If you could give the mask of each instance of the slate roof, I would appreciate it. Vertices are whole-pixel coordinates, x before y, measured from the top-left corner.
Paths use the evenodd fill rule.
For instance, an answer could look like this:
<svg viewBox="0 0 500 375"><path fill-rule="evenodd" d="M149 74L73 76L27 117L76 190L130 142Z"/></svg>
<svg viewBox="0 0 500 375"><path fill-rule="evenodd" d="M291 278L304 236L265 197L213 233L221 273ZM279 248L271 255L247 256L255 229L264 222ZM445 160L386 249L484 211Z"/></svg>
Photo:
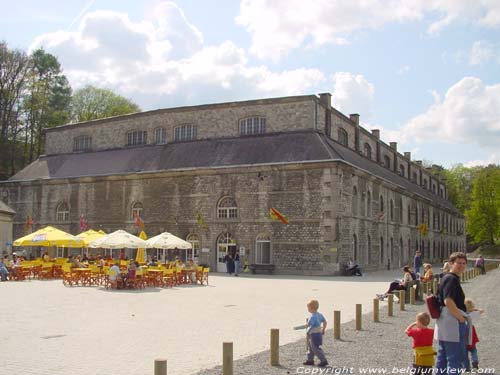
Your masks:
<svg viewBox="0 0 500 375"><path fill-rule="evenodd" d="M330 139L323 134L315 131L298 131L245 137L209 139L188 142L146 146L93 152L50 155L41 157L8 180L10 182L43 179L56 179L103 176L178 170L240 166L327 161L336 161L345 162L431 201L454 211L457 211L450 203L391 171Z"/></svg>

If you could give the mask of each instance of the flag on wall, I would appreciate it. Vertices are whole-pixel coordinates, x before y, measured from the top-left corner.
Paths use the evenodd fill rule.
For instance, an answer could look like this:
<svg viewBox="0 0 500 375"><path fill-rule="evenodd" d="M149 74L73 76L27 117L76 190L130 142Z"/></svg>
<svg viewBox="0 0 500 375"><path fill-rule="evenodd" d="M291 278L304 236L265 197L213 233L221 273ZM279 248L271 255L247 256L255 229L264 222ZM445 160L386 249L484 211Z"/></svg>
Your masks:
<svg viewBox="0 0 500 375"><path fill-rule="evenodd" d="M31 215L28 215L26 219L25 228L27 232L31 233L32 232L33 224L34 226L34 221Z"/></svg>
<svg viewBox="0 0 500 375"><path fill-rule="evenodd" d="M208 229L206 228L208 227L204 219L200 213L198 211L196 214L196 219L198 223L199 226L204 229Z"/></svg>
<svg viewBox="0 0 500 375"><path fill-rule="evenodd" d="M144 227L144 223L136 211L134 211L133 215L134 217L135 225L139 228L143 229Z"/></svg>
<svg viewBox="0 0 500 375"><path fill-rule="evenodd" d="M269 210L269 216L271 219L272 220L278 220L282 222L284 224L289 224L289 221L286 216L281 213L277 210L275 208L271 207Z"/></svg>
<svg viewBox="0 0 500 375"><path fill-rule="evenodd" d="M385 212L382 211L380 212L375 215L375 219L378 220L382 221L383 219L384 221L385 216Z"/></svg>
<svg viewBox="0 0 500 375"><path fill-rule="evenodd" d="M418 229L422 236L427 236L428 232L428 228L426 223L423 223L418 226Z"/></svg>
<svg viewBox="0 0 500 375"><path fill-rule="evenodd" d="M83 232L87 230L88 229L88 225L87 221L84 216L85 215L81 214L80 219L79 225L80 227L80 231Z"/></svg>

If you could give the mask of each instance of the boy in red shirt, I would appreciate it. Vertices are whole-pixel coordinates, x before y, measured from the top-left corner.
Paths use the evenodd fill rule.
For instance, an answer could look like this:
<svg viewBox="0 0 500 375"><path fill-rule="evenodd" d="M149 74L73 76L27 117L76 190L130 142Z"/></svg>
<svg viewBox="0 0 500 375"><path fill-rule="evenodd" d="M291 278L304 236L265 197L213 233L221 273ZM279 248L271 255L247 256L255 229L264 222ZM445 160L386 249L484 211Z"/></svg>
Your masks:
<svg viewBox="0 0 500 375"><path fill-rule="evenodd" d="M414 374L431 374L435 362L433 357L437 354L432 347L433 343L434 329L428 328L430 322L430 318L429 314L425 312L422 312L416 315L416 321L408 326L405 331L408 336L413 338L414 361L413 368L416 370Z"/></svg>

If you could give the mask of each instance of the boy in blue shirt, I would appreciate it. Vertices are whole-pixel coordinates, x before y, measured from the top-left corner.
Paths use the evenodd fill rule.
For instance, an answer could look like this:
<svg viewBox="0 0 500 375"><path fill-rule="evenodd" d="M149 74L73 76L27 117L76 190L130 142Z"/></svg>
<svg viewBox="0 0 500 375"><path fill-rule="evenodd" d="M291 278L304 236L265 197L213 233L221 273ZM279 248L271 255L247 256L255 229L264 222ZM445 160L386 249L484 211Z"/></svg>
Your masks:
<svg viewBox="0 0 500 375"><path fill-rule="evenodd" d="M326 358L322 349L321 348L323 336L325 333L327 322L323 315L318 312L319 306L319 302L316 300L312 300L307 303L307 308L311 315L306 324L307 330L308 347L307 360L302 364L307 365L314 365L314 358L316 355L321 362L317 365L320 367L324 367L328 365Z"/></svg>

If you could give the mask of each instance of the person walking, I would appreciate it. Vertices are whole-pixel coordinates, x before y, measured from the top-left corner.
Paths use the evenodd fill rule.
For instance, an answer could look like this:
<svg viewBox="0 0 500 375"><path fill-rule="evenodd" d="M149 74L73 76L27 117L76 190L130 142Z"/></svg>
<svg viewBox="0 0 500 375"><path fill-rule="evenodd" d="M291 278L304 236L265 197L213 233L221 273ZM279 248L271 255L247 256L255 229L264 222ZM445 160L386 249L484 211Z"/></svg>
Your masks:
<svg viewBox="0 0 500 375"><path fill-rule="evenodd" d="M236 251L234 258L234 272L235 276L238 276L239 266L240 262L240 258L239 251Z"/></svg>
<svg viewBox="0 0 500 375"><path fill-rule="evenodd" d="M417 275L417 277L419 277L420 271L420 266L421 268L423 263L422 260L422 254L420 250L417 250L414 257L413 263L413 267L414 271Z"/></svg>
<svg viewBox="0 0 500 375"><path fill-rule="evenodd" d="M226 270L229 275L232 275L234 264L232 256L229 252L227 252L223 259L223 260L226 265Z"/></svg>
<svg viewBox="0 0 500 375"><path fill-rule="evenodd" d="M480 256L476 259L475 266L475 267L480 269L482 275L486 274L485 265L485 261L482 255L478 255Z"/></svg>
<svg viewBox="0 0 500 375"><path fill-rule="evenodd" d="M467 330L473 328L467 326L466 319L468 316L466 312L465 295L460 283L460 277L466 268L467 262L467 258L465 254L461 252L456 252L451 254L448 262L450 266L450 272L444 274L438 288L438 299L442 307L440 316L436 321L436 326L435 338L439 341L439 346L436 363L436 368L440 374L457 373L463 368L466 358Z"/></svg>

